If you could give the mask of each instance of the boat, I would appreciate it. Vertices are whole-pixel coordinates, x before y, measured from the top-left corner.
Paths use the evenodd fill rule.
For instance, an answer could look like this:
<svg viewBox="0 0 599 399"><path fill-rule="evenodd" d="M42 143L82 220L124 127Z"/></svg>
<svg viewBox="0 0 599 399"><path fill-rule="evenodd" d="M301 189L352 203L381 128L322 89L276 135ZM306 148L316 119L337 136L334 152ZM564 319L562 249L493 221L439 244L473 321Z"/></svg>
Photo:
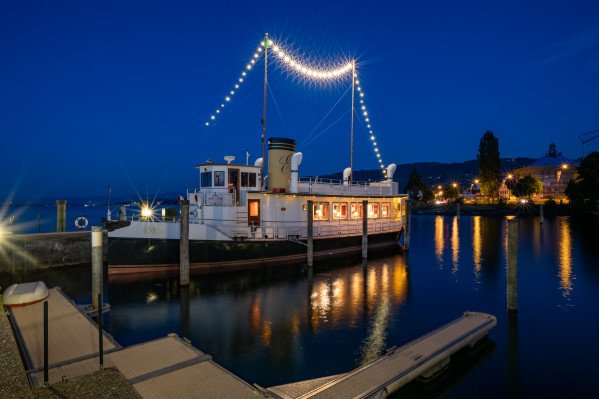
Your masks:
<svg viewBox="0 0 599 399"><path fill-rule="evenodd" d="M299 177L299 170L303 157L302 153L296 151L296 140L286 137L270 137L266 154L266 99L265 95L262 138L262 156L250 164L248 155L245 164L235 163L235 156L224 156L224 162L207 161L196 166L199 172L199 187L188 191L182 201L189 202L189 252L190 272L218 272L289 263L306 262L310 213L312 217L312 239L314 260L360 253L362 248L363 222L366 215L368 251L399 247L406 226L408 197L398 192L398 185L393 180L396 164L383 167L381 160L382 180L375 182L358 182L353 179L353 111L350 165L344 170L342 179L336 180L313 177ZM107 221L108 239L108 275L148 272L165 272L178 270L181 227L181 216L164 211L158 216L147 202L137 214L118 221ZM268 47L264 46L264 59L267 66ZM355 75L355 63L351 62L354 69L349 71ZM270 43L267 35L263 43Z"/></svg>

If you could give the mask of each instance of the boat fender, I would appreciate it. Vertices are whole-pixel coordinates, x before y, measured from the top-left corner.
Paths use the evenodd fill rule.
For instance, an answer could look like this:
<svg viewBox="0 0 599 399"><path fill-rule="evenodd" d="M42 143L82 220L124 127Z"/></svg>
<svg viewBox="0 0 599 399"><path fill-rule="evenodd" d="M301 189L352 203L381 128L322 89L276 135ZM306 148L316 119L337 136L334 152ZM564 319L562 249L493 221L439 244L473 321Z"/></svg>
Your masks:
<svg viewBox="0 0 599 399"><path fill-rule="evenodd" d="M195 193L194 197L196 204L198 201L198 195L196 194Z"/></svg>
<svg viewBox="0 0 599 399"><path fill-rule="evenodd" d="M88 219L83 216L79 216L81 217L76 218L74 223L76 228L81 230L86 228L88 225Z"/></svg>

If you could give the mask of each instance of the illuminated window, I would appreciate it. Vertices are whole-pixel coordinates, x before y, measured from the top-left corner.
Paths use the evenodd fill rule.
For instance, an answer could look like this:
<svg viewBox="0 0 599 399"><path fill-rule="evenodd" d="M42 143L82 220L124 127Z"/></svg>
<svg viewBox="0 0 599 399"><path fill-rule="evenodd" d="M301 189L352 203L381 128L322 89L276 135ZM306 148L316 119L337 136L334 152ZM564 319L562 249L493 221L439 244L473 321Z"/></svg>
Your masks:
<svg viewBox="0 0 599 399"><path fill-rule="evenodd" d="M363 214L362 207L362 203L359 203L355 202L351 204L350 210L351 214L351 219L358 219L362 218Z"/></svg>
<svg viewBox="0 0 599 399"><path fill-rule="evenodd" d="M223 171L215 171L214 174L214 186L217 187L224 187L225 185L225 172Z"/></svg>
<svg viewBox="0 0 599 399"><path fill-rule="evenodd" d="M381 217L384 218L388 218L392 215L390 215L391 208L390 203L382 203L381 206Z"/></svg>
<svg viewBox="0 0 599 399"><path fill-rule="evenodd" d="M333 203L333 220L344 220L348 219L348 204L346 203Z"/></svg>
<svg viewBox="0 0 599 399"><path fill-rule="evenodd" d="M249 200L248 202L249 212L249 216L252 217L258 217L259 215L259 201L253 200Z"/></svg>
<svg viewBox="0 0 599 399"><path fill-rule="evenodd" d="M380 216L380 204L378 203L369 203L368 206L368 217L371 218L379 218Z"/></svg>
<svg viewBox="0 0 599 399"><path fill-rule="evenodd" d="M317 202L319 203L314 203L313 208L314 221L315 220L328 220L329 218L329 203L327 202Z"/></svg>

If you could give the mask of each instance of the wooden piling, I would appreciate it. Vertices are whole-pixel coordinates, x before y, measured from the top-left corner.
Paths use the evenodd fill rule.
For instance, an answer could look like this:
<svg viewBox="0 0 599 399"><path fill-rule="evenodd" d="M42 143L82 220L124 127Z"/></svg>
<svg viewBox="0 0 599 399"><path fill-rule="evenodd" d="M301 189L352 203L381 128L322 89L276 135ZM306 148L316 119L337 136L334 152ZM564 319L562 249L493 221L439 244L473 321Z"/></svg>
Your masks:
<svg viewBox="0 0 599 399"><path fill-rule="evenodd" d="M65 200L58 200L56 201L57 209L57 224L56 231L58 232L62 232L66 231L66 209L67 201Z"/></svg>
<svg viewBox="0 0 599 399"><path fill-rule="evenodd" d="M180 243L179 247L180 257L180 280L179 282L181 286L185 286L189 285L189 211L190 201L186 199L180 201Z"/></svg>
<svg viewBox="0 0 599 399"><path fill-rule="evenodd" d="M91 235L92 275L92 308L101 312L102 304L98 302L98 294L103 290L103 252L102 248L103 240L103 232L101 226L93 226Z"/></svg>
<svg viewBox="0 0 599 399"><path fill-rule="evenodd" d="M461 205L458 201L457 203L456 211L456 215L459 219L460 218L461 210Z"/></svg>
<svg viewBox="0 0 599 399"><path fill-rule="evenodd" d="M362 258L367 260L368 254L368 201L363 199L362 204L363 217L362 230Z"/></svg>
<svg viewBox="0 0 599 399"><path fill-rule="evenodd" d="M544 222L544 205L542 204L540 204L540 224L543 224Z"/></svg>
<svg viewBox="0 0 599 399"><path fill-rule="evenodd" d="M508 312L517 312L517 287L518 283L517 274L518 240L518 220L514 218L507 220L507 304Z"/></svg>
<svg viewBox="0 0 599 399"><path fill-rule="evenodd" d="M307 202L307 264L310 269L313 265L313 201L309 200Z"/></svg>

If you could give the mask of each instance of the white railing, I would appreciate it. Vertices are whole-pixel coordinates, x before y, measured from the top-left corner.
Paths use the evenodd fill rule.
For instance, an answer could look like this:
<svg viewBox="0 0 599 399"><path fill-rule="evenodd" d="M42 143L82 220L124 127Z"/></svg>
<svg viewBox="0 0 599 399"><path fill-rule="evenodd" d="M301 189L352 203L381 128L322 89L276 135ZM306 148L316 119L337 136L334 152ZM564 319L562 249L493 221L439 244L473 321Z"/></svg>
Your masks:
<svg viewBox="0 0 599 399"><path fill-rule="evenodd" d="M298 188L300 193L337 195L392 195L397 194L397 183L389 183L385 181L381 182L367 182L353 181L350 185L348 181L332 179L327 179L307 177L299 178Z"/></svg>
<svg viewBox="0 0 599 399"><path fill-rule="evenodd" d="M213 221L205 220L204 224L213 227L223 234L231 239L252 240L275 240L288 239L293 240L300 239L307 239L307 222L264 222L259 226L253 226L224 224L225 221ZM362 235L362 220L344 221L342 224L337 221L315 221L313 225L313 238L328 238L354 236ZM371 234L399 231L402 226L401 220L385 219L368 220L368 233Z"/></svg>

